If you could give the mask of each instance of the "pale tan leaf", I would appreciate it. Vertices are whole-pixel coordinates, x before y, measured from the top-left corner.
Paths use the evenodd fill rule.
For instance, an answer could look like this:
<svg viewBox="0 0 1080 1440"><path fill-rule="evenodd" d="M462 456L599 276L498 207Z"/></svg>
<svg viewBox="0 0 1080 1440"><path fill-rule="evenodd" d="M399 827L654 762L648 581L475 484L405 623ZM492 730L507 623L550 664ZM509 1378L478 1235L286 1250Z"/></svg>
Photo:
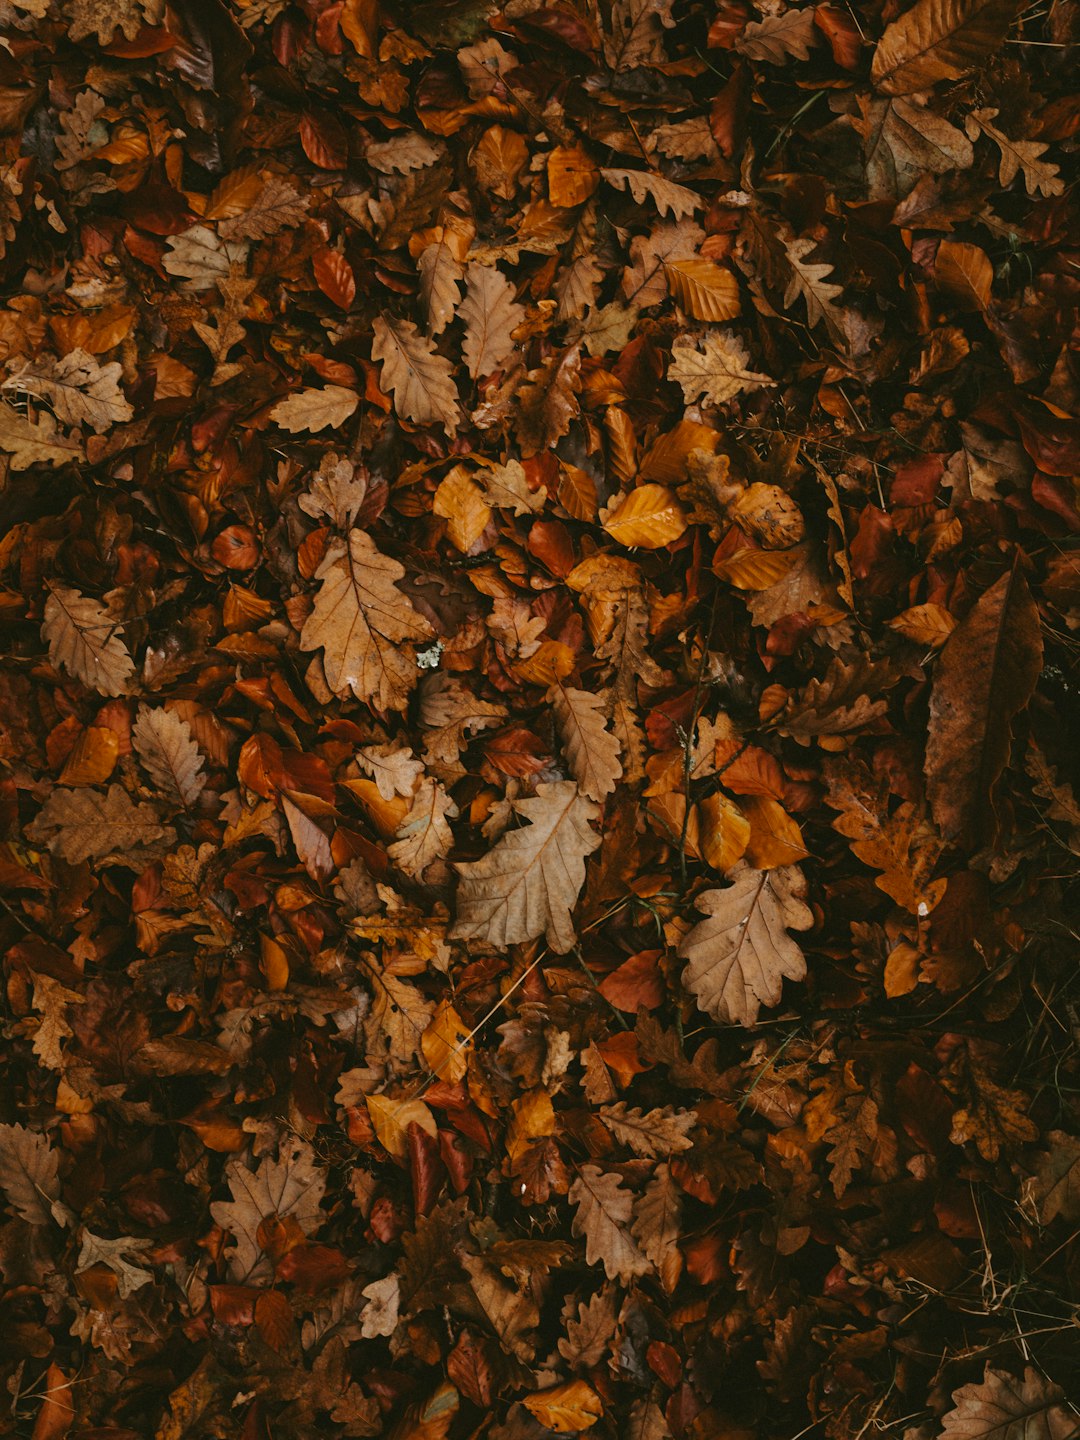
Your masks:
<svg viewBox="0 0 1080 1440"><path fill-rule="evenodd" d="M84 40L91 35L96 35L99 44L103 46L112 43L118 27L126 40L133 41L143 26L161 24L164 14L164 0L72 0L63 13L69 27L70 38L74 41Z"/></svg>
<svg viewBox="0 0 1080 1440"><path fill-rule="evenodd" d="M381 388L393 394L395 408L399 415L418 424L441 423L449 435L454 436L461 416L451 362L437 353L432 341L421 335L411 321L378 316L373 321L372 359L382 363Z"/></svg>
<svg viewBox="0 0 1080 1440"><path fill-rule="evenodd" d="M10 468L14 471L22 471L37 463L57 466L85 459L85 452L81 442L77 437L67 435L58 427L55 418L46 412L33 419L20 413L5 402L0 401L0 449L10 456Z"/></svg>
<svg viewBox="0 0 1080 1440"><path fill-rule="evenodd" d="M653 1177L636 1203L632 1233L643 1253L658 1273L665 1288L669 1293L674 1289L681 1271L682 1257L676 1245L681 1232L682 1197L665 1162L657 1166Z"/></svg>
<svg viewBox="0 0 1080 1440"><path fill-rule="evenodd" d="M117 1292L122 1300L154 1280L153 1272L131 1262L126 1256L140 1255L151 1247L151 1240L127 1236L111 1239L101 1237L84 1228L82 1232L80 1251L75 1266L76 1274L99 1264L105 1265L117 1277Z"/></svg>
<svg viewBox="0 0 1080 1440"><path fill-rule="evenodd" d="M7 378L0 389L33 396L47 403L61 424L72 427L87 425L97 433L104 433L114 425L131 419L134 411L120 389L121 364L117 360L103 365L83 349L77 348L60 359L47 355L28 363Z"/></svg>
<svg viewBox="0 0 1080 1440"><path fill-rule="evenodd" d="M315 576L321 583L313 611L302 628L300 643L301 650L323 649L323 664L329 688L338 695L349 689L359 699L383 709L403 710L420 674L409 642L431 639L433 633L428 622L416 612L397 584L405 575L404 567L378 551L366 532L353 529L346 541L333 540Z"/></svg>
<svg viewBox="0 0 1080 1440"><path fill-rule="evenodd" d="M156 785L174 796L188 809L195 804L206 782L206 777L202 772L203 758L187 723L163 707L153 708L141 705L132 732L132 742L147 772Z"/></svg>
<svg viewBox="0 0 1080 1440"><path fill-rule="evenodd" d="M497 508L510 510L516 517L539 513L544 509L548 493L542 488L534 491L529 488L525 470L519 461L511 459L504 464L485 466L476 471L473 478L481 489L488 504Z"/></svg>
<svg viewBox="0 0 1080 1440"><path fill-rule="evenodd" d="M790 8L780 13L767 14L761 21L752 21L745 26L735 40L734 49L749 59L782 66L790 58L807 60L817 37L813 5L801 9Z"/></svg>
<svg viewBox="0 0 1080 1440"><path fill-rule="evenodd" d="M1064 1392L1029 1366L1021 1379L987 1364L983 1381L960 1387L952 1393L954 1408L942 1418L942 1440L1073 1440L1077 1432L1077 1420L1066 1403Z"/></svg>
<svg viewBox="0 0 1080 1440"><path fill-rule="evenodd" d="M368 1301L361 1312L361 1336L366 1339L392 1335L397 1328L400 1302L400 1278L395 1272L364 1287L361 1293Z"/></svg>
<svg viewBox="0 0 1080 1440"><path fill-rule="evenodd" d="M222 239L230 242L265 239L285 229L296 227L302 222L308 206L308 198L300 194L285 177L274 174L266 176L258 195L252 203L240 213L217 221L217 232Z"/></svg>
<svg viewBox="0 0 1080 1440"><path fill-rule="evenodd" d="M630 1108L625 1101L599 1108L600 1118L617 1140L626 1145L638 1156L652 1160L690 1149L692 1143L687 1137L697 1122L696 1111L676 1110L671 1106L644 1111L640 1108Z"/></svg>
<svg viewBox="0 0 1080 1440"><path fill-rule="evenodd" d="M579 1176L570 1189L568 1199L576 1208L572 1226L574 1235L585 1237L587 1264L603 1264L607 1277L629 1283L634 1277L648 1272L651 1263L634 1241L630 1228L633 1212L633 1196L623 1187L620 1175L603 1171L595 1165L587 1164L580 1167Z"/></svg>
<svg viewBox="0 0 1080 1440"><path fill-rule="evenodd" d="M887 27L874 52L871 74L875 87L891 95L904 95L925 90L942 81L956 79L983 63L1004 39L1018 6L1015 0L921 0Z"/></svg>
<svg viewBox="0 0 1080 1440"><path fill-rule="evenodd" d="M161 262L168 274L188 280L194 290L208 289L244 267L250 248L246 241L225 239L205 225L195 225L188 230L169 237L167 241L168 249Z"/></svg>
<svg viewBox="0 0 1080 1440"><path fill-rule="evenodd" d="M748 370L749 354L740 338L732 330L708 331L698 345L696 336L684 335L677 337L672 346L672 359L667 376L682 386L686 403L690 405L702 397L710 404L720 405L742 393L775 384L769 376Z"/></svg>
<svg viewBox="0 0 1080 1440"><path fill-rule="evenodd" d="M807 967L801 950L787 931L810 929L814 916L805 902L807 884L798 865L761 872L741 863L730 873L730 888L707 890L697 897L696 907L707 916L684 937L678 953L689 962L683 978L704 1011L720 1021L753 1026L762 1004L775 1005L782 995L782 979L804 979Z"/></svg>
<svg viewBox="0 0 1080 1440"><path fill-rule="evenodd" d="M646 65L664 63L667 58L663 43L663 30L674 25L671 13L673 0L615 0L610 8L609 33L605 35L603 44L605 60L613 71L622 72Z"/></svg>
<svg viewBox="0 0 1080 1440"><path fill-rule="evenodd" d="M364 160L377 170L385 174L399 173L404 174L436 164L443 152L429 138L413 131L391 136L387 141L369 143L364 150Z"/></svg>
<svg viewBox="0 0 1080 1440"><path fill-rule="evenodd" d="M456 256L453 236L443 236L424 247L416 261L420 281L419 300L423 313L426 317L428 335L439 335L453 318L461 299L460 283L464 276L464 267Z"/></svg>
<svg viewBox="0 0 1080 1440"><path fill-rule="evenodd" d="M329 427L338 428L354 413L359 403L359 397L354 391L338 385L328 385L321 388L305 388L282 399L270 410L270 418L283 429L293 433L321 431Z"/></svg>
<svg viewBox="0 0 1080 1440"><path fill-rule="evenodd" d="M991 123L999 113L996 109L984 108L972 112L965 122L969 137L975 139L980 130L997 145L1000 154L999 171L999 182L1002 187L1008 187L1018 174L1022 172L1027 193L1033 196L1037 194L1050 197L1064 193L1065 186L1058 173L1058 167L1041 158L1049 146L1044 142L1012 139Z"/></svg>
<svg viewBox="0 0 1080 1440"><path fill-rule="evenodd" d="M525 321L526 310L514 300L514 287L495 267L471 263L466 270L467 294L458 312L465 329L462 352L470 376L474 379L493 374L515 353L517 347L512 332Z"/></svg>
<svg viewBox="0 0 1080 1440"><path fill-rule="evenodd" d="M334 866L329 840L324 830L287 795L281 795L282 808L298 857L313 880L320 883L332 873Z"/></svg>
<svg viewBox="0 0 1080 1440"><path fill-rule="evenodd" d="M527 827L508 832L482 860L456 865L461 878L457 895L457 919L451 933L455 938L480 940L500 948L546 934L549 947L562 954L576 942L570 915L585 878L585 857L601 845L601 838L589 826L600 815L600 806L582 796L575 782L559 781L537 785L536 797L514 801L514 812L531 822Z"/></svg>
<svg viewBox="0 0 1080 1440"><path fill-rule="evenodd" d="M422 880L428 868L445 857L452 847L454 838L448 820L457 817L458 808L435 779L425 778L418 788L409 811L399 827L395 841L387 850L390 860L414 880Z"/></svg>
<svg viewBox="0 0 1080 1440"><path fill-rule="evenodd" d="M601 801L614 790L622 774L619 740L606 728L605 695L556 685L548 691L548 701L552 706L569 767L583 795L594 801Z"/></svg>
<svg viewBox="0 0 1080 1440"><path fill-rule="evenodd" d="M106 696L124 694L136 667L117 631L117 623L99 602L69 587L53 583L45 605L42 635L49 645L50 663L56 668L62 668L86 687Z"/></svg>
<svg viewBox="0 0 1080 1440"><path fill-rule="evenodd" d="M325 1171L316 1165L312 1148L302 1140L291 1138L280 1143L276 1160L267 1155L253 1172L241 1158L226 1165L226 1177L232 1196L231 1200L213 1202L210 1207L213 1220L233 1237L234 1245L226 1248L230 1278L237 1283L256 1284L272 1279L273 1269L258 1233L263 1221L293 1221L304 1235L311 1235L321 1225L323 1218L320 1204L326 1185Z"/></svg>
<svg viewBox="0 0 1080 1440"><path fill-rule="evenodd" d="M785 241L785 249L790 268L790 273L784 299L785 308L791 308L800 297L804 300L808 323L812 326L825 322L837 334L844 335L843 316L837 311L835 303L844 286L825 280L826 276L832 273L833 265L823 262L811 262L805 257L817 247L813 239L801 238Z"/></svg>
<svg viewBox="0 0 1080 1440"><path fill-rule="evenodd" d="M645 203L646 198L652 201L661 215L671 214L676 220L690 215L703 206L703 201L697 193L652 172L614 168L601 168L600 173L606 181L620 190L628 190L635 202L640 205Z"/></svg>
<svg viewBox="0 0 1080 1440"><path fill-rule="evenodd" d="M362 747L356 753L357 764L374 780L383 799L389 801L397 795L411 797L424 770L422 762L416 759L411 749L405 746L382 744Z"/></svg>
<svg viewBox="0 0 1080 1440"><path fill-rule="evenodd" d="M172 830L160 824L153 808L145 804L135 805L120 784L112 784L104 795L89 789L55 788L26 832L33 841L47 843L50 850L74 865L86 859L100 860L107 856L127 857L130 852L175 837ZM133 856L130 862L140 869L145 859Z"/></svg>

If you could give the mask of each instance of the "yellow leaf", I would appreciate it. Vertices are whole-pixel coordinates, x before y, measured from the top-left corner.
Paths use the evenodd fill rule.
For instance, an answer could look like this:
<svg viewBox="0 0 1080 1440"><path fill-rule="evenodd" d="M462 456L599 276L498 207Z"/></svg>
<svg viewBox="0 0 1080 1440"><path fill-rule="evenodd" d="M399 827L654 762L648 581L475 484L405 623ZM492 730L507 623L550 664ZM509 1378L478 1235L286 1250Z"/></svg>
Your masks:
<svg viewBox="0 0 1080 1440"><path fill-rule="evenodd" d="M719 433L713 428L697 422L684 419L678 422L671 431L657 437L641 462L638 476L641 480L675 484L686 480L687 458L692 450L701 449L714 453L719 442Z"/></svg>
<svg viewBox="0 0 1080 1440"><path fill-rule="evenodd" d="M574 653L567 645L557 641L547 640L541 642L537 650L526 659L516 661L514 668L516 674L530 684L548 686L567 676L573 671L576 661Z"/></svg>
<svg viewBox="0 0 1080 1440"><path fill-rule="evenodd" d="M889 627L918 643L936 647L944 644L955 627L957 621L945 607L931 602L909 608L889 621Z"/></svg>
<svg viewBox="0 0 1080 1440"><path fill-rule="evenodd" d="M582 146L564 147L559 146L550 152L547 163L549 197L552 204L562 208L572 208L587 201L599 185L599 172Z"/></svg>
<svg viewBox="0 0 1080 1440"><path fill-rule="evenodd" d="M397 795L387 800L382 796L376 783L366 778L346 779L341 784L355 796L380 834L385 839L393 839L410 809L410 799Z"/></svg>
<svg viewBox="0 0 1080 1440"><path fill-rule="evenodd" d="M684 311L700 320L719 322L730 320L738 314L741 308L737 281L731 272L700 256L664 262L664 270L672 295Z"/></svg>
<svg viewBox="0 0 1080 1440"><path fill-rule="evenodd" d="M793 864L809 854L804 844L799 826L777 801L765 795L742 796L741 806L750 824L750 837L745 853L747 862L758 870L768 870Z"/></svg>
<svg viewBox="0 0 1080 1440"><path fill-rule="evenodd" d="M557 1434L574 1434L589 1428L603 1415L603 1407L599 1395L583 1380L578 1379L539 1393L525 1396L522 1403L541 1424Z"/></svg>
<svg viewBox="0 0 1080 1440"><path fill-rule="evenodd" d="M288 958L285 950L277 940L265 934L260 934L260 968L266 980L268 992L282 991L287 987L290 970Z"/></svg>
<svg viewBox="0 0 1080 1440"><path fill-rule="evenodd" d="M80 735L68 756L59 779L61 785L76 787L103 783L111 774L119 754L119 738L116 731L106 727L90 726Z"/></svg>
<svg viewBox="0 0 1080 1440"><path fill-rule="evenodd" d="M461 554L467 554L480 538L491 520L492 513L484 498L482 490L470 476L464 466L458 465L443 480L436 491L433 504L433 513L448 520L448 537Z"/></svg>
<svg viewBox="0 0 1080 1440"><path fill-rule="evenodd" d="M897 998L907 994L914 990L918 984L921 956L919 951L907 941L900 941L889 954L884 968L884 987L887 998Z"/></svg>
<svg viewBox="0 0 1080 1440"><path fill-rule="evenodd" d="M507 1130L506 1145L509 1158L513 1164L525 1153L534 1139L540 1139L555 1133L556 1127L555 1114L550 1096L544 1088L537 1088L513 1102L513 1118Z"/></svg>
<svg viewBox="0 0 1080 1440"><path fill-rule="evenodd" d="M727 558L714 562L713 569L715 574L740 590L759 591L768 589L786 576L792 568L796 558L794 552L757 550L747 548L739 550Z"/></svg>
<svg viewBox="0 0 1080 1440"><path fill-rule="evenodd" d="M740 808L724 796L716 794L704 798L697 807L700 825L700 848L706 863L721 873L726 873L745 853L751 837L751 824Z"/></svg>
<svg viewBox="0 0 1080 1440"><path fill-rule="evenodd" d="M444 998L438 1005L431 1023L421 1037L421 1048L428 1065L440 1078L453 1083L463 1078L467 1070L469 1052L472 1046L469 1030L452 1004Z"/></svg>
<svg viewBox="0 0 1080 1440"><path fill-rule="evenodd" d="M649 482L630 492L614 510L603 521L604 528L620 543L628 547L637 546L648 549L657 549L678 539L685 531L687 524L685 515L671 491L662 485Z"/></svg>
<svg viewBox="0 0 1080 1440"><path fill-rule="evenodd" d="M377 1137L386 1150L397 1159L404 1159L407 1149L407 1131L409 1124L416 1123L432 1137L437 1137L437 1125L434 1115L425 1103L417 1099L395 1099L386 1095L377 1094L365 1096L370 1117Z"/></svg>

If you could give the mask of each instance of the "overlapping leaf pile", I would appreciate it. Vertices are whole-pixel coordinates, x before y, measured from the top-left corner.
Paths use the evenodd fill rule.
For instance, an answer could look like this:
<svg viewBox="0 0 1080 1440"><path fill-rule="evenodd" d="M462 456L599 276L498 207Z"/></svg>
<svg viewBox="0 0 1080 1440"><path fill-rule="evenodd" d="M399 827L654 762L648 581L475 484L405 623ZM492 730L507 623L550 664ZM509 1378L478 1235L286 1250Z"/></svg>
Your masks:
<svg viewBox="0 0 1080 1440"><path fill-rule="evenodd" d="M0 1122L1 1433L49 1440L393 1436L397 1440L539 1440L564 1433L637 1440L1074 1437L1080 1197L1076 901L1080 417L1073 4L980 0L791 5L774 0L436 0L2 0L2 610L4 1042Z"/></svg>

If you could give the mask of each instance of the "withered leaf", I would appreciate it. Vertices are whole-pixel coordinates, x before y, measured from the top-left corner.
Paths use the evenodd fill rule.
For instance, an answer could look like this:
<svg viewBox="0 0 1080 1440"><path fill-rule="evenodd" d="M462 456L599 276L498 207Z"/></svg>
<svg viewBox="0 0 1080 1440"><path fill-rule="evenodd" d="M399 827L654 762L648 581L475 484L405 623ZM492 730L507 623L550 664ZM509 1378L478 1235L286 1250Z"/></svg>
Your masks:
<svg viewBox="0 0 1080 1440"><path fill-rule="evenodd" d="M762 1004L775 1005L780 998L783 978L798 980L806 975L806 959L787 931L810 929L814 915L805 903L807 885L801 870L795 865L762 872L740 863L729 873L730 887L705 891L696 899L697 908L709 917L691 929L680 946L679 954L688 961L683 980L706 1012L723 1021L754 1025Z"/></svg>
<svg viewBox="0 0 1080 1440"><path fill-rule="evenodd" d="M299 645L305 650L322 649L327 683L336 694L350 689L356 698L384 709L403 710L420 675L410 649L401 643L431 639L431 626L414 609L397 585L406 572L398 562L379 552L365 531L353 529L346 540L334 539L314 576L320 583L313 612L304 624Z"/></svg>
<svg viewBox="0 0 1080 1440"><path fill-rule="evenodd" d="M514 801L513 810L531 823L526 827L509 831L480 861L458 864L457 918L451 933L458 938L481 940L498 947L530 940L544 933L551 948L561 953L571 949L576 938L570 915L585 879L585 857L600 846L600 839L589 824L599 816L599 806L584 796L575 782L561 781L539 784L535 798Z"/></svg>

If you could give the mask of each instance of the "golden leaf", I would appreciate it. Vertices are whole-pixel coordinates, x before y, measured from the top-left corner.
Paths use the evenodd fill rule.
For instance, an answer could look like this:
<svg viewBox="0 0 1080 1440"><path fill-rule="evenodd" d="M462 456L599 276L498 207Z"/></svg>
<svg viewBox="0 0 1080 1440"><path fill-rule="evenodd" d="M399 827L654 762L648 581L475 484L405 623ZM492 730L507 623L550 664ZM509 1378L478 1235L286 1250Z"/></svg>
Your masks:
<svg viewBox="0 0 1080 1440"><path fill-rule="evenodd" d="M683 534L687 525L685 514L671 491L662 485L648 482L629 492L615 509L607 514L602 523L607 531L624 546L657 549L671 543Z"/></svg>

